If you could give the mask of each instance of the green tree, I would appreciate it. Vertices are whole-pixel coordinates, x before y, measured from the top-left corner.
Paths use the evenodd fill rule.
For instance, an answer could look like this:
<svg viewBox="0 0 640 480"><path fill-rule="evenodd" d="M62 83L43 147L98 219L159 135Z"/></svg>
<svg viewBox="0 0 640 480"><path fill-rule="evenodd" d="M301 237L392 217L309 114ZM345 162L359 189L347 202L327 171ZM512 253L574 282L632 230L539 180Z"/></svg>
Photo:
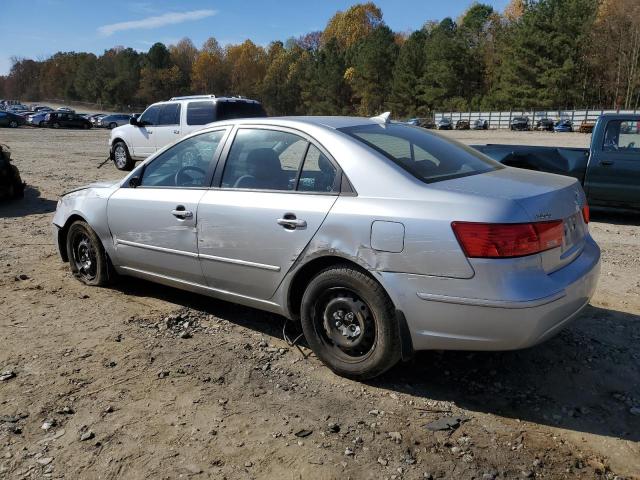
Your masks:
<svg viewBox="0 0 640 480"><path fill-rule="evenodd" d="M394 68L391 92L389 103L393 116L428 116L428 108L419 100L420 90L420 79L424 74L426 66L425 45L427 37L424 31L418 30L410 35L405 41L400 48L397 61Z"/></svg>
<svg viewBox="0 0 640 480"><path fill-rule="evenodd" d="M398 50L393 32L386 25L380 25L368 35L352 46L348 53L350 66L344 74L351 87L356 105L356 111L363 115L372 115L382 113L392 82L394 64Z"/></svg>

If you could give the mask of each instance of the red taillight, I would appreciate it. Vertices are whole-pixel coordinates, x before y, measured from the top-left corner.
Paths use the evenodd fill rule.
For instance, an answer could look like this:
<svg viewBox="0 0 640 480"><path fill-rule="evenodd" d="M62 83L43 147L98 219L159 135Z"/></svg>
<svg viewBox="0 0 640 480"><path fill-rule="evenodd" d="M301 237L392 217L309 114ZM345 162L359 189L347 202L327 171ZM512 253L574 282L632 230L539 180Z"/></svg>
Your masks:
<svg viewBox="0 0 640 480"><path fill-rule="evenodd" d="M586 202L582 209L582 215L585 223L588 224L590 220L590 211L589 207L587 203Z"/></svg>
<svg viewBox="0 0 640 480"><path fill-rule="evenodd" d="M452 228L467 257L474 258L503 258L523 256L537 253L557 247L562 245L564 230L562 221L551 221L522 224L497 224L462 222L452 222Z"/></svg>

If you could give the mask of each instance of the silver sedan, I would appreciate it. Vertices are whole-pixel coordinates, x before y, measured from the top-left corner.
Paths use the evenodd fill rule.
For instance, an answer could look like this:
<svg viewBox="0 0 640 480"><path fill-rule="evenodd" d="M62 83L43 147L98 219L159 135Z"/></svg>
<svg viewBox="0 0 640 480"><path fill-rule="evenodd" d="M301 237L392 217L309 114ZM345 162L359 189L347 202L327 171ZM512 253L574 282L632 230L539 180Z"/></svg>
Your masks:
<svg viewBox="0 0 640 480"><path fill-rule="evenodd" d="M390 122L386 116L372 118L306 117L232 120L211 124L150 157L122 180L92 185L67 193L60 199L53 222L56 246L76 277L88 285L104 285L122 275L129 275L273 312L301 323L307 343L322 361L338 374L361 379L378 375L419 349L507 350L528 347L555 335L587 305L594 291L599 273L600 250L588 232L588 208L581 186L572 178L506 167L469 148L421 128Z"/></svg>

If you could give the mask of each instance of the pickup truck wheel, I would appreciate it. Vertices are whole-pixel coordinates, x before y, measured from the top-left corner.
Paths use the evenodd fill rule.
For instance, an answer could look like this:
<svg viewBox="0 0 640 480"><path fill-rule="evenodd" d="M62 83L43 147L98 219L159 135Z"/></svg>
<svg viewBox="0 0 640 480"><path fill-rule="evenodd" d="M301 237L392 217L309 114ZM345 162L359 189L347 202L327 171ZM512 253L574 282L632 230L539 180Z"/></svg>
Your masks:
<svg viewBox="0 0 640 480"><path fill-rule="evenodd" d="M130 171L134 168L135 163L131 158L126 145L123 141L117 141L113 148L113 160L115 165L117 169L125 171Z"/></svg>
<svg viewBox="0 0 640 480"><path fill-rule="evenodd" d="M66 246L71 270L74 276L87 285L92 286L103 286L108 284L110 277L109 273L110 269L110 263L105 251L97 235L85 221L76 221L69 228L67 233Z"/></svg>
<svg viewBox="0 0 640 480"><path fill-rule="evenodd" d="M393 304L380 284L364 273L350 266L333 266L324 270L311 280L304 293L301 306L301 318L303 331L308 344L317 356L332 370L339 375L355 379L367 379L380 375L398 362L401 355L401 343Z"/></svg>

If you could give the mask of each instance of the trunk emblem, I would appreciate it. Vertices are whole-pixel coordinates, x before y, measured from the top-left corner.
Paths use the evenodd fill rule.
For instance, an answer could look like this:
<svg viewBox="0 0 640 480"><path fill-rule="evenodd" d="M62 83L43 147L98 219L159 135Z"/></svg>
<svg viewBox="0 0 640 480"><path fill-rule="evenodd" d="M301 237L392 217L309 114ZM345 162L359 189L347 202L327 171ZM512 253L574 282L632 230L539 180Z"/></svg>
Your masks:
<svg viewBox="0 0 640 480"><path fill-rule="evenodd" d="M551 213L543 212L544 213L540 213L536 214L536 219L538 219L542 220L551 218Z"/></svg>

